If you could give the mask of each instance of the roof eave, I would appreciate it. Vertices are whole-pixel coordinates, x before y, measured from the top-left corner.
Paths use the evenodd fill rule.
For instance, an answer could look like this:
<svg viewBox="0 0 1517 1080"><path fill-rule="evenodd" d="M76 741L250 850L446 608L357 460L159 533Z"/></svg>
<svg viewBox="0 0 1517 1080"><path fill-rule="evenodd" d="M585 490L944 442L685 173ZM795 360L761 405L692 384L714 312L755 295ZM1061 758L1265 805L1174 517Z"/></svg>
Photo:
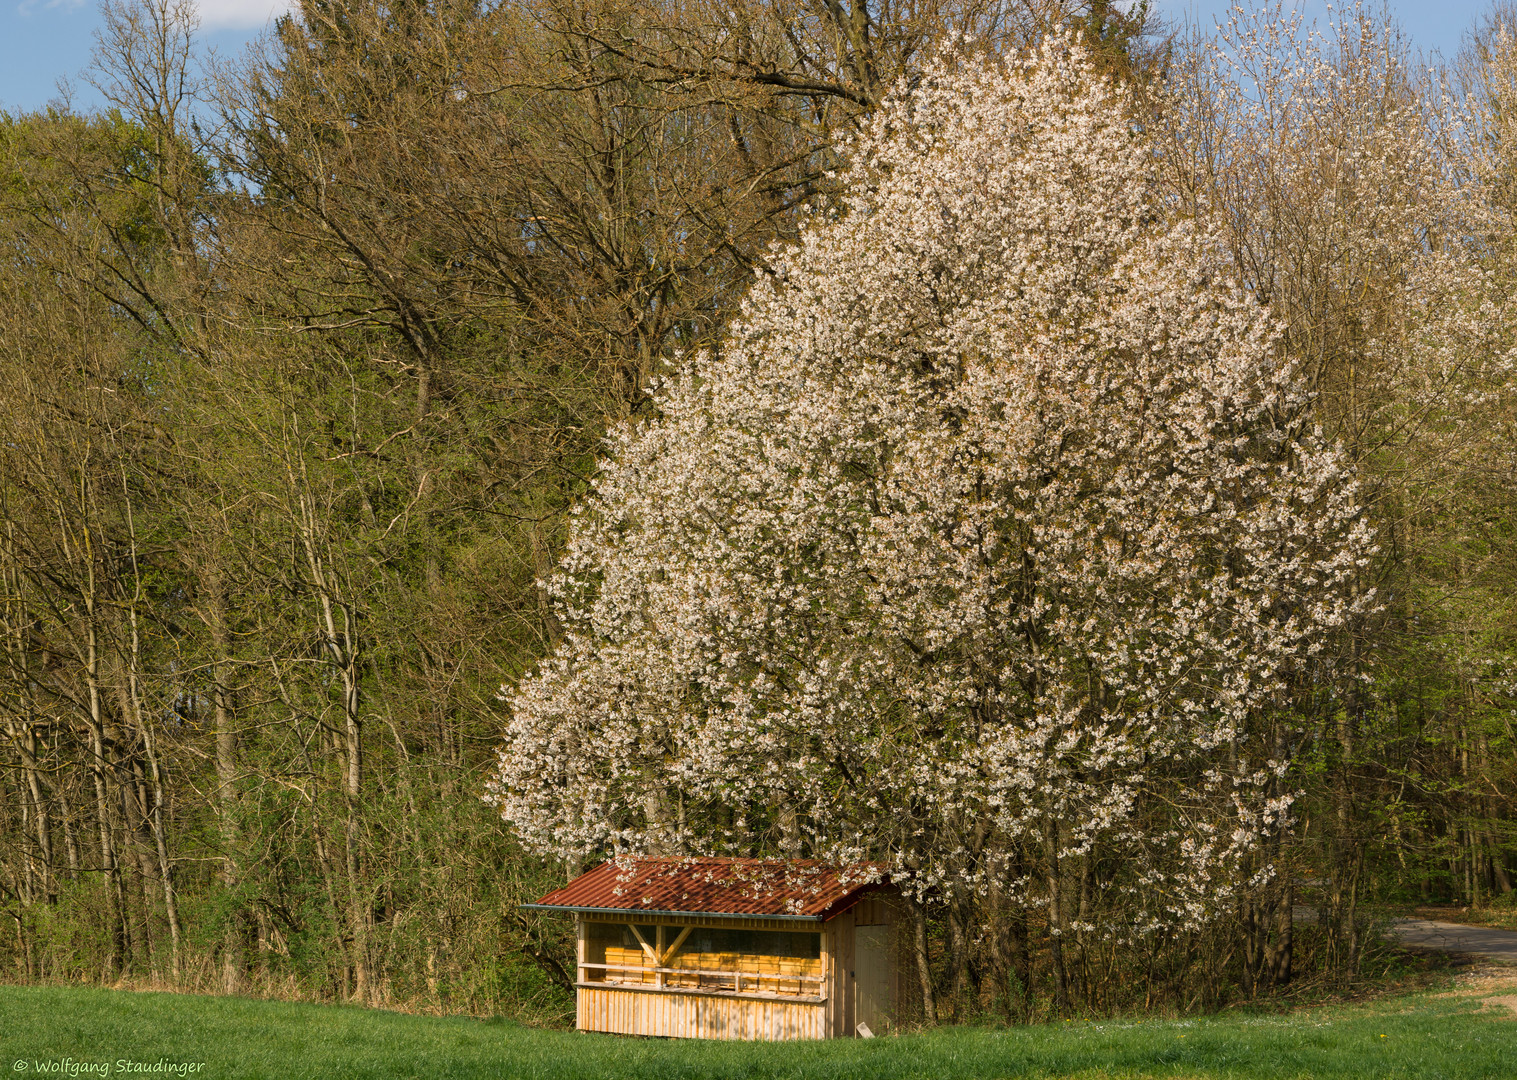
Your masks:
<svg viewBox="0 0 1517 1080"><path fill-rule="evenodd" d="M749 912L698 911L690 910L681 911L599 907L529 903L518 904L518 909L558 912L626 915L691 916L742 919L759 919L819 923L827 920L827 915L762 914Z"/></svg>

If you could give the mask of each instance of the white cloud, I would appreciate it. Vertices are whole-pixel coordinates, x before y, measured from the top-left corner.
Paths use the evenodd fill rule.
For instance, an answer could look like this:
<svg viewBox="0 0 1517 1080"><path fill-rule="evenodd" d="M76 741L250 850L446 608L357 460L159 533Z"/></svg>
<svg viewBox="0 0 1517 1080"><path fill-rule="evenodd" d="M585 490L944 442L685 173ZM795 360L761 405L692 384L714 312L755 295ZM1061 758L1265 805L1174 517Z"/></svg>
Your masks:
<svg viewBox="0 0 1517 1080"><path fill-rule="evenodd" d="M202 29L208 31L227 29L251 29L263 27L274 17L291 9L294 5L293 0L198 0Z"/></svg>

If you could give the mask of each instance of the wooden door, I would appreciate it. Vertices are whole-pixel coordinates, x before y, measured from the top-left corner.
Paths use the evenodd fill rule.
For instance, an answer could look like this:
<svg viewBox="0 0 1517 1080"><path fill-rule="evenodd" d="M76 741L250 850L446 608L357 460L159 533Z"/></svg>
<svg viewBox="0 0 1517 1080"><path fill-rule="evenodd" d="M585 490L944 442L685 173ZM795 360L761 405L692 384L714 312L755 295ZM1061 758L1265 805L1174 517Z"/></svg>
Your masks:
<svg viewBox="0 0 1517 1080"><path fill-rule="evenodd" d="M854 985L855 1001L854 1017L855 1033L859 1024L866 1024L873 1034L881 1034L885 1029L892 1010L889 938L889 925L868 925L855 927Z"/></svg>

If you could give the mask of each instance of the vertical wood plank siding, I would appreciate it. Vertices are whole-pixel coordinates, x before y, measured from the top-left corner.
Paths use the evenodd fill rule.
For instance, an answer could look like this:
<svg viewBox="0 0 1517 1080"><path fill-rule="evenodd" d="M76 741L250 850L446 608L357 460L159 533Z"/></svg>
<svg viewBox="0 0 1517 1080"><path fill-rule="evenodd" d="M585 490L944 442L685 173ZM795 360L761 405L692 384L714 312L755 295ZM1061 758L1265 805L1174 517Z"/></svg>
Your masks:
<svg viewBox="0 0 1517 1080"><path fill-rule="evenodd" d="M839 979L830 992L837 997L839 1006L838 1013L840 1024L838 1036L848 1038L856 1035L856 1019L854 1013L854 939L855 919L853 911L848 911L831 921L837 924L840 943Z"/></svg>
<svg viewBox="0 0 1517 1080"><path fill-rule="evenodd" d="M886 925L892 922L890 910L885 898L876 894L865 898L852 907L855 925L859 926L868 925Z"/></svg>
<svg viewBox="0 0 1517 1080"><path fill-rule="evenodd" d="M577 964L582 965L587 961L587 926L586 921L582 916L576 915L575 920ZM583 1011L577 1009L576 1026L581 1029L586 1029ZM582 972L584 968L577 968L577 972ZM577 973L576 978L583 977Z"/></svg>
<svg viewBox="0 0 1517 1080"><path fill-rule="evenodd" d="M889 1005L887 1009L893 1024L899 1019L898 1008L902 1000L900 981L903 966L915 960L907 955L890 894L875 894L862 900L851 909L854 929L865 926L889 926L888 947L889 959L889 972L885 989ZM857 1017L853 1017L846 1034L854 1034ZM856 1004L856 995L851 984L848 996L851 1003Z"/></svg>
<svg viewBox="0 0 1517 1080"><path fill-rule="evenodd" d="M581 986L577 991L578 1025L581 1029L633 1035L768 1041L826 1038L826 1003L797 1003L735 999L688 994L668 994L628 990L589 988Z"/></svg>

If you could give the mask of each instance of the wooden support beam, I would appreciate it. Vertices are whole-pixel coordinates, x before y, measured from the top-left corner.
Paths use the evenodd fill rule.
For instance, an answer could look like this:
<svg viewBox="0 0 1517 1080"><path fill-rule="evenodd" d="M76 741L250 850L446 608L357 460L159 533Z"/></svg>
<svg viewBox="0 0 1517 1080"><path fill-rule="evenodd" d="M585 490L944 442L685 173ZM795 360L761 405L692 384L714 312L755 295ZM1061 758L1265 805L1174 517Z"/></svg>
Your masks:
<svg viewBox="0 0 1517 1080"><path fill-rule="evenodd" d="M587 923L580 915L576 914L575 919L576 943L576 963L577 967L576 978L576 983L587 981L586 973L584 966L588 960L587 949Z"/></svg>
<svg viewBox="0 0 1517 1080"><path fill-rule="evenodd" d="M677 953L694 928L693 926L685 926L671 945L665 950L659 961L660 966L668 966L671 960Z"/></svg>
<svg viewBox="0 0 1517 1080"><path fill-rule="evenodd" d="M651 961L653 962L654 966L660 966L658 954L655 948L647 942L641 934L636 925L628 923L634 936Z"/></svg>

